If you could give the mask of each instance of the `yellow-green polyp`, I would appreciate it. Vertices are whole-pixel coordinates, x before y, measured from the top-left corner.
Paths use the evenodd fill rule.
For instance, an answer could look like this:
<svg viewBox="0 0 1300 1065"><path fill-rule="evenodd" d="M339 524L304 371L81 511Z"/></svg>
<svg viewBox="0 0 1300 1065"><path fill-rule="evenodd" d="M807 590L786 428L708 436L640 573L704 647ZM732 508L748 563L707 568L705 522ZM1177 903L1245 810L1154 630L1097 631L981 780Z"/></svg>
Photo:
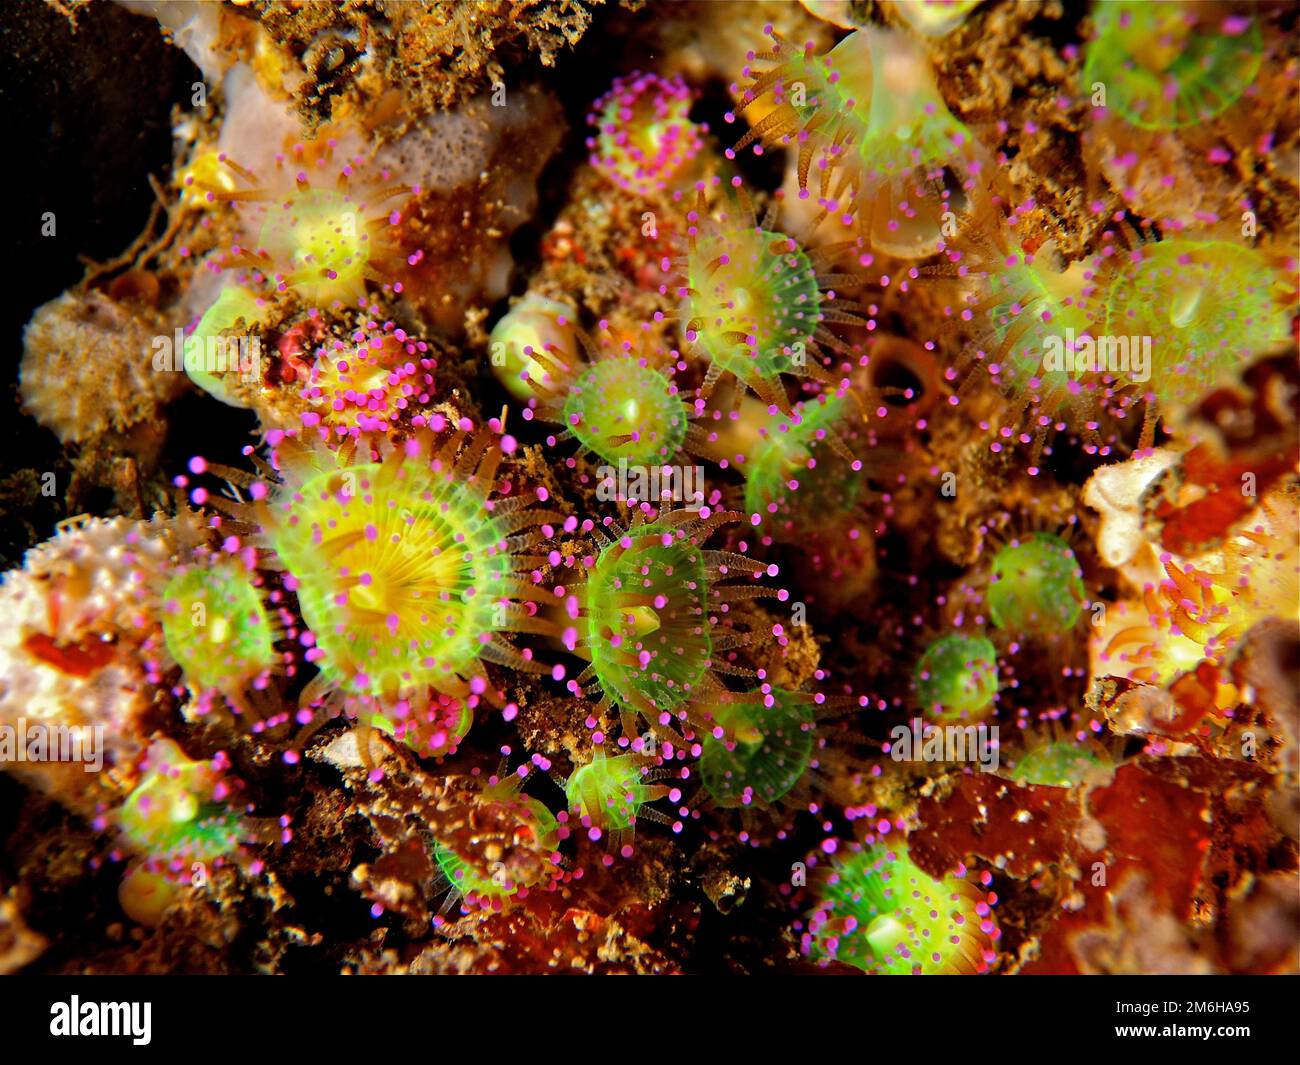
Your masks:
<svg viewBox="0 0 1300 1065"><path fill-rule="evenodd" d="M274 631L253 576L236 561L223 561L208 565L196 565L174 575L163 590L163 633L168 652L182 668L187 684L195 691L214 689L233 696L245 685L275 664Z"/></svg>
<svg viewBox="0 0 1300 1065"><path fill-rule="evenodd" d="M563 402L563 419L566 427L581 444L607 462L616 463L620 460L645 465L669 462L676 456L686 438L688 410L668 376L629 357L598 360L584 370L570 388Z"/></svg>
<svg viewBox="0 0 1300 1065"><path fill-rule="evenodd" d="M293 576L302 615L315 636L323 687L387 704L432 690L458 696L468 695L467 681L483 657L517 667L523 660L499 634L515 629L524 610L517 601L532 592L517 572L517 535L555 516L527 508L523 497L497 503L490 499L501 454L484 434L465 442L459 433L440 443L428 433L386 448L377 462L296 438L283 440L276 452L286 478L261 510L265 538Z"/></svg>
<svg viewBox="0 0 1300 1065"><path fill-rule="evenodd" d="M992 580L987 593L990 614L995 624L1018 635L1063 633L1072 628L1082 612L1085 596L1080 568L1072 550L1058 537L1045 533L1035 533L1027 539L1004 546L995 555L992 567Z"/></svg>
<svg viewBox="0 0 1300 1065"><path fill-rule="evenodd" d="M948 877L938 881L917 867L910 859L905 843L881 844L835 857L829 874L819 890L819 904L810 917L805 948L817 961L841 961L869 973L888 975L956 973L967 974L986 970L996 928L991 914L981 912L985 900L980 890L963 878Z"/></svg>
<svg viewBox="0 0 1300 1065"><path fill-rule="evenodd" d="M814 742L814 715L809 704L790 693L777 691L771 697L771 706L767 705L764 694L757 692L737 701L722 703L714 711L714 717L727 735L722 738L705 736L698 770L704 787L716 804L725 807L767 807L779 801L797 785L811 765Z"/></svg>
<svg viewBox="0 0 1300 1065"><path fill-rule="evenodd" d="M998 688L997 650L987 638L954 633L939 639L930 644L916 665L914 677L918 699L922 707L941 721L984 718L991 713Z"/></svg>
<svg viewBox="0 0 1300 1065"><path fill-rule="evenodd" d="M708 580L702 550L692 540L658 524L644 526L608 545L599 555L587 581L588 623L592 665L602 688L621 704L638 709L653 720L687 700L711 666L712 640L707 612Z"/></svg>

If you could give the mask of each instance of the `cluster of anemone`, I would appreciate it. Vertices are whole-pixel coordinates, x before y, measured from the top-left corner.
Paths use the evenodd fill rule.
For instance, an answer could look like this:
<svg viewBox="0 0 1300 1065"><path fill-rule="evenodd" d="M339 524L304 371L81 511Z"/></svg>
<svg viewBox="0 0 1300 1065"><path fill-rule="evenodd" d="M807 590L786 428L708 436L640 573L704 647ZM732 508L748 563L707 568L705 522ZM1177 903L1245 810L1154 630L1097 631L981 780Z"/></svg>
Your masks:
<svg viewBox="0 0 1300 1065"><path fill-rule="evenodd" d="M254 173L227 154L210 148L199 151L179 176L182 205L211 219L221 217L232 236L200 263L200 275L184 299L199 315L185 343L185 369L193 381L208 393L234 406L254 406L257 387L241 387L224 363L212 360L213 345L240 328L243 335L258 334L281 315L278 309L288 300L316 314L337 314L366 305L368 294L379 288L396 297L402 293L401 277L410 259L401 230L403 206L421 191L392 181L391 171L367 161L356 149L355 135L324 133L312 141L293 144L267 161L264 173ZM364 408L355 421L377 423L368 394L378 387L409 399L413 389L397 388L366 373L354 379L335 380L325 365L313 401L343 399L349 390L363 398L344 402ZM219 287L210 299L204 297L215 283Z"/></svg>
<svg viewBox="0 0 1300 1065"><path fill-rule="evenodd" d="M1109 188L1138 213L1180 227L1197 225L1233 210L1229 202L1233 155L1218 139L1217 129L1235 128L1239 144L1268 135L1267 120L1255 127L1263 88L1258 82L1267 52L1260 18L1242 5L1213 2L1144 4L1120 0L1100 0L1090 8L1092 28L1080 74L1079 92L1090 103L1090 118L1082 137L1083 158L1090 175L1090 195Z"/></svg>
<svg viewBox="0 0 1300 1065"><path fill-rule="evenodd" d="M759 845L753 827L763 821L778 826L787 824L789 815L801 809L813 809L829 785L822 772L836 731L831 719L844 718L864 705L861 699L784 689L765 681L755 688L738 692L716 689L704 698L708 718L688 749L696 758L677 772L668 764L673 747L657 748L654 734L619 744L623 753L611 754L598 742L590 762L580 766L563 783L569 807L568 832L580 829L592 840L604 840L609 850L629 857L638 819L669 826L674 833L681 833L687 820L698 820L703 810L740 815L739 841ZM650 804L665 798L676 807L677 819ZM689 780L698 784L693 797L683 799Z"/></svg>
<svg viewBox="0 0 1300 1065"><path fill-rule="evenodd" d="M147 726L155 702L145 661L149 645L159 637L160 622L153 590L166 579L187 527L161 518L146 522L120 518L80 518L63 523L54 538L27 551L24 567L6 573L0 585L0 724L12 730L22 721L65 727L76 733L102 729L104 773L88 773L71 761L5 761L6 768L37 789L59 797L64 804L88 818L96 817L102 805L120 798L120 785L148 745Z"/></svg>
<svg viewBox="0 0 1300 1065"><path fill-rule="evenodd" d="M1014 537L993 549L975 579L957 589L970 605L974 624L935 635L921 649L911 669L914 706L926 720L939 723L978 722L997 714L1000 692L1010 685L1007 656L1028 646L1049 646L1059 650L1068 644L1089 604L1083 571L1073 549L1059 535L1040 531Z"/></svg>
<svg viewBox="0 0 1300 1065"><path fill-rule="evenodd" d="M963 207L928 251L940 250L945 261L921 272L955 277L962 287L957 301L943 310L972 337L965 361L983 367L1009 403L994 431L994 452L1015 444L1030 445L1034 471L1051 434L1069 431L1093 454L1111 455L1120 424L1132 408L1145 408L1139 448L1152 445L1158 414L1174 412L1234 376L1245 363L1282 349L1289 340L1296 260L1262 246L1256 247L1214 226L1192 233L1181 216L1156 222L1140 236L1119 213L1101 233L1094 255L1064 261L1052 241L1017 239L1023 206L1005 217L1005 199L992 173L980 177L977 169L963 186ZM1229 107L1252 82L1259 65L1259 28L1252 16L1231 13L1219 5L1133 4L1117 1L1095 5L1096 38L1090 46L1084 76L1087 94L1104 84L1109 108L1140 130L1169 129L1207 120ZM1204 227L1216 219L1202 211L1195 221ZM967 374L964 391L977 382L979 375Z"/></svg>
<svg viewBox="0 0 1300 1065"><path fill-rule="evenodd" d="M1218 714L1230 712L1242 696L1227 668L1250 627L1268 618L1292 615L1300 592L1300 558L1290 531L1295 519L1294 505L1283 505L1248 522L1217 556L1200 565L1170 556L1162 558L1163 579L1145 584L1136 602L1122 602L1109 612L1090 640L1094 672L1167 688L1175 696Z"/></svg>
<svg viewBox="0 0 1300 1065"><path fill-rule="evenodd" d="M1138 407L1145 409L1139 447L1151 447L1159 413L1177 412L1215 386L1231 381L1244 364L1283 349L1289 340L1296 260L1280 253L1227 240L1169 236L1159 240L1141 235L1125 222L1103 232L1096 255L1065 264L1050 241L1031 253L1022 248L993 205L996 198L981 195L975 222L942 248L946 262L928 272L953 278L962 288L956 303L945 306L944 314L973 333L966 360L970 368L982 367L1009 402L991 447L996 453L1011 444L1030 445L1034 469L1051 434L1068 431L1082 440L1089 453L1110 455L1117 423ZM976 374L967 373L964 392L979 382ZM1107 418L1111 427L1108 437L1101 435Z"/></svg>
<svg viewBox="0 0 1300 1065"><path fill-rule="evenodd" d="M622 77L592 107L591 165L617 187L649 200L695 184L678 255L663 255L660 306L675 305L681 353L651 327L588 337L572 307L529 292L498 322L489 339L492 371L527 423L547 424L546 448L571 440L604 463L654 468L706 453L736 476L737 510L662 508L662 499L636 499L630 518L578 518L533 504L549 498L499 474L517 443L438 414L432 349L365 303L377 286L399 295L402 263L402 207L413 191L355 157L337 167L328 137L279 156L265 176L213 152L197 155L180 179L186 210L231 205L241 242L209 264L226 282L193 327L183 360L192 379L219 400L244 401L200 356L216 339L264 326L287 305L307 316L278 353L299 405L299 424L270 429L257 478L222 469L235 498L192 497L215 511L224 549L172 553L155 590L161 646L199 714L219 698L239 713L254 711L290 640L317 672L300 692L298 723L343 714L397 737L421 758L454 755L484 702L502 703L488 666L566 679L515 638L530 633L587 663L565 688L590 704L591 746L574 755L561 814L522 791L527 771L496 775L475 793L473 825L432 839L431 855L454 901L495 909L557 880L560 844L576 834L627 857L638 820L682 826L653 805L683 801L671 763L698 785L692 804L748 815L803 802L821 766L824 698L755 680L734 653L753 638L733 617L759 596L789 597L764 583L778 568L710 540L732 522L761 527L761 545L838 552L836 566L860 574L876 564L847 549L871 490L865 453L875 449L845 332L876 327L875 312L842 297L878 253L912 261L942 253L960 296L945 313L976 336L971 355L1009 398L999 436L1043 451L1049 433L1071 430L1102 456L1101 420L1146 401L1150 444L1154 409L1181 406L1289 339L1292 262L1254 247L1179 234L1139 240L1121 227L1103 232L1096 255L1063 263L1051 243L1020 241L1002 211L985 149L945 103L922 45L895 30L859 25L825 55L773 38L733 88L752 126L730 153L766 144L792 150L801 198L815 200L817 223L799 237L777 228L779 194L760 218L740 177L695 180L707 130L689 119L694 94L682 79L650 73ZM873 973L984 972L995 958L999 932L987 895L965 874L930 876L899 842L827 844L802 945L807 956ZM978 722L997 714L1011 645L1061 648L1089 606L1081 565L1063 538L1039 531L989 551L978 622L936 635L910 664L912 707L934 722ZM1251 84L1260 61L1255 18L1225 17L1213 34L1188 6L1098 2L1084 76L1109 86L1112 107L1138 129L1172 129L1221 114ZM1251 622L1280 612L1281 595L1256 589L1252 568L1218 575L1165 558L1165 580L1144 590L1144 617L1094 638L1094 654L1134 680L1167 685L1208 659L1221 667ZM112 819L132 849L172 874L233 855L250 832L219 771L158 740ZM1099 746L1080 738L1026 748L1006 775L1024 785L1073 788L1110 768ZM1154 350L1148 383L1093 364L1047 365L1043 351L1065 333L1089 344L1099 335L1150 338ZM166 892L140 872L122 896L128 911L152 918ZM949 30L973 4L940 14L892 5L919 32ZM32 651L74 662L107 651L48 638ZM848 231L845 243L815 247L812 234L826 220ZM617 718L622 736L604 737L595 722Z"/></svg>
<svg viewBox="0 0 1300 1065"><path fill-rule="evenodd" d="M437 414L406 440L344 438L336 443L326 429L310 434L270 431L270 459L258 480L230 469L219 470L248 498L216 497L196 488L194 498L219 512L214 521L233 541L248 544L293 594L305 628L292 634L317 673L300 693L298 720L303 726L342 713L394 734L424 756L453 751L468 730L480 699L496 697L486 681L485 661L540 673L528 650L515 649L508 634L530 628L536 590L529 574L543 559L529 552L559 515L533 506L534 495L499 491L497 471L512 440L474 429L466 420L452 428ZM227 563L200 579L175 577L175 633L167 640L194 685L216 679L228 695L261 660L249 653L211 665L206 635L189 632L189 617L201 596L210 632L213 612L229 602L242 647L264 654L267 633L254 610L254 596L238 583L239 571Z"/></svg>

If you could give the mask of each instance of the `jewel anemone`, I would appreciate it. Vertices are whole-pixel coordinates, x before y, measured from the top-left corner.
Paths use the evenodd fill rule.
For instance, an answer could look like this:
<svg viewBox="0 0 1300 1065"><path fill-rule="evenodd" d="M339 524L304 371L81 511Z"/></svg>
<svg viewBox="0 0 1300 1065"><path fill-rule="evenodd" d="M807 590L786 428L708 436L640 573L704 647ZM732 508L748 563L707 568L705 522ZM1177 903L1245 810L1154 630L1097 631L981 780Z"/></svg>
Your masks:
<svg viewBox="0 0 1300 1065"><path fill-rule="evenodd" d="M635 752L609 756L601 746L596 746L590 762L575 769L564 785L567 803L592 841L607 837L611 849L622 850L631 844L638 818L647 816L665 823L667 819L653 811L644 809L648 803L669 794L671 788L654 782L659 773L651 767L654 759L647 755Z"/></svg>
<svg viewBox="0 0 1300 1065"><path fill-rule="evenodd" d="M636 736L638 717L667 741L682 745L682 730L705 731L710 720L701 699L724 690L716 672L724 668L719 653L747 643L748 635L727 625L731 604L767 595L786 596L757 583L757 578L777 570L733 552L706 550L702 545L714 530L741 517L738 513L705 511L673 510L649 520L641 511L628 529L591 530L601 544L596 555L584 558L585 578L565 582L560 602L551 608L552 624L561 631L566 648L589 659L589 666L568 685L574 694L600 693L600 709L618 707L626 736ZM733 583L732 578L749 578L748 584ZM744 672L727 664L727 671Z"/></svg>
<svg viewBox="0 0 1300 1065"><path fill-rule="evenodd" d="M724 733L720 736L708 735L703 740L698 770L703 788L714 803L723 808L768 808L780 802L800 783L811 768L816 744L816 712L811 700L796 693L778 690L758 693L720 703L713 713Z"/></svg>
<svg viewBox="0 0 1300 1065"><path fill-rule="evenodd" d="M682 329L689 352L706 360L708 367L699 397L707 399L725 374L769 404L787 413L792 409L782 382L783 375L814 379L833 388L838 382L826 365L823 347L845 354L849 349L830 331L830 325L866 326L853 304L839 299L832 285L849 278L832 272L830 252L811 252L790 235L774 230L775 213L770 211L760 222L746 191L734 180L735 193L709 211L701 188L695 208L687 214L688 253L682 257L662 259L661 267L672 276L659 290L680 300Z"/></svg>
<svg viewBox="0 0 1300 1065"><path fill-rule="evenodd" d="M171 576L161 593L162 634L169 655L181 668L186 685L201 699L215 691L242 710L248 688L266 679L279 660L274 645L279 629L266 608L258 578L240 559L230 558L183 567Z"/></svg>
<svg viewBox="0 0 1300 1065"><path fill-rule="evenodd" d="M487 689L481 670L484 661L535 672L541 669L508 641L505 634L529 628L529 612L522 603L536 595L523 573L541 561L526 552L541 539L538 529L559 516L533 507L530 494L500 494L496 478L504 453L491 436L464 423L442 438L427 429L399 444L381 438L378 452L346 445L336 450L313 437L271 433L272 458L280 483L253 487L260 538L286 572L315 645L308 654L320 671L301 695L304 706L325 698L352 700L396 723L409 716L422 719L437 693L462 699L478 697Z"/></svg>
<svg viewBox="0 0 1300 1065"><path fill-rule="evenodd" d="M686 168L703 146L702 128L688 118L694 97L684 81L678 76L666 78L653 73L634 73L615 79L609 91L594 103L588 122L598 132L587 140L592 165L621 189L644 197L667 190Z"/></svg>
<svg viewBox="0 0 1300 1065"><path fill-rule="evenodd" d="M1129 124L1145 130L1164 130L1208 123L1232 105L1254 83L1262 62L1262 34L1256 17L1213 4L1173 2L1152 3L1129 0L1096 0L1091 11L1095 34L1088 47L1081 80L1084 91L1091 94L1097 84L1106 86L1106 105L1118 111Z"/></svg>
<svg viewBox="0 0 1300 1065"><path fill-rule="evenodd" d="M997 653L992 643L985 637L953 633L933 641L925 650L914 669L914 683L920 707L941 722L964 720L979 721L992 713L998 689Z"/></svg>
<svg viewBox="0 0 1300 1065"><path fill-rule="evenodd" d="M381 282L402 267L402 253L395 235L402 215L393 205L407 200L416 189L392 182L388 170L375 170L360 156L349 157L340 167L333 162L336 140L324 138L275 157L275 172L264 177L244 168L223 153L215 164L192 167L184 178L186 195L206 206L221 202L234 204L247 244L236 244L220 259L223 267L248 269L269 280L277 292L293 291L304 303L321 307L357 305L365 293L367 281Z"/></svg>
<svg viewBox="0 0 1300 1065"><path fill-rule="evenodd" d="M132 848L146 858L172 862L211 861L232 853L248 833L237 812L222 800L229 788L210 764L190 760L173 740L159 739L150 744L138 783L115 814L116 823Z"/></svg>
<svg viewBox="0 0 1300 1065"><path fill-rule="evenodd" d="M479 906L500 907L506 900L527 894L530 889L545 887L558 873L555 857L561 833L556 818L542 802L521 792L528 773L515 772L492 776L473 799L474 816L463 832L445 835L434 843L432 850L438 869L453 891L443 908L444 913L459 897Z"/></svg>
<svg viewBox="0 0 1300 1065"><path fill-rule="evenodd" d="M1291 319L1294 313L1294 285L1267 252L1226 241L1173 239L1139 245L1119 267L1119 276L1107 287L1103 333L1129 339L1131 345L1143 337L1150 337L1149 381L1130 386L1143 393L1151 392L1163 407L1175 409L1192 402L1257 359L1292 346Z"/></svg>
<svg viewBox="0 0 1300 1065"><path fill-rule="evenodd" d="M810 42L800 50L768 28L774 46L765 53L749 55L739 112L766 110L735 146L738 151L757 141L797 149L799 188L809 195L811 170L820 174L816 196L824 215L850 222L870 247L902 259L924 258L937 250L947 213L964 209L964 194L988 170L985 154L969 129L954 117L939 92L931 64L920 44L905 34L877 27L858 28L821 56Z"/></svg>
<svg viewBox="0 0 1300 1065"><path fill-rule="evenodd" d="M1064 633L1073 628L1084 608L1086 596L1079 565L1072 550L1063 540L1051 534L1039 532L1003 546L995 555L992 562L992 579L986 594L990 615L995 625L1016 635L1050 635Z"/></svg>
<svg viewBox="0 0 1300 1065"><path fill-rule="evenodd" d="M984 893L963 877L949 876L937 881L911 862L905 843L888 843L835 856L829 872L817 889L817 907L810 916L803 948L819 962L839 961L875 975L970 974L986 972L994 955L993 944L999 932Z"/></svg>
<svg viewBox="0 0 1300 1065"><path fill-rule="evenodd" d="M557 353L529 349L529 373L522 379L532 393L522 417L527 421L538 420L562 426L561 431L546 438L548 448L569 438L577 441L583 454L590 454L610 465L624 464L648 467L674 463L683 450L696 450L701 435L689 422L691 411L673 379L671 369L662 369L645 351L638 338L616 341L608 331L608 323L603 321L598 339L575 328L574 335L586 357L563 357Z"/></svg>

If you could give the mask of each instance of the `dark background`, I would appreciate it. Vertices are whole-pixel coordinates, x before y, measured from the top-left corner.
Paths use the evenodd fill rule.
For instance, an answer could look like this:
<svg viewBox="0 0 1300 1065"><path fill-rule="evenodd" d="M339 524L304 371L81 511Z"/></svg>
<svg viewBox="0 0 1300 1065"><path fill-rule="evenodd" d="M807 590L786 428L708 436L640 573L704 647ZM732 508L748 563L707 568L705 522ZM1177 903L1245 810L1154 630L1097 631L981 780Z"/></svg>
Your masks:
<svg viewBox="0 0 1300 1065"><path fill-rule="evenodd" d="M0 117L8 150L4 165L4 248L0 380L0 569L18 565L28 545L52 535L55 523L65 517L62 499L32 495L41 471L57 471L57 484L68 484L68 463L57 438L19 410L18 379L23 328L34 310L80 280L84 267L79 255L106 261L126 248L144 227L154 198L147 176L167 180L171 159L171 104L188 102L197 71L180 51L166 44L155 22L103 1L79 10L75 33L67 18L37 0L7 0L0 12L4 60L0 65ZM41 236L43 214L55 213L57 234Z"/></svg>

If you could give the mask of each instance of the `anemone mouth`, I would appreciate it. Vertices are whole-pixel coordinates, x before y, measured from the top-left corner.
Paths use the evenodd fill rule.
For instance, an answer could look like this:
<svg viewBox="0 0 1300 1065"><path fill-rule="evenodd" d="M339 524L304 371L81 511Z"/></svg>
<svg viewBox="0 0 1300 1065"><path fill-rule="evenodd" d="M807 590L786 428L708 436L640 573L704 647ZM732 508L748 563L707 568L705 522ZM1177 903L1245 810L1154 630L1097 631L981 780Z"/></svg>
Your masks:
<svg viewBox="0 0 1300 1065"><path fill-rule="evenodd" d="M443 473L415 463L371 463L317 474L278 507L283 518L274 531L273 545L297 580L300 609L325 657L322 666L355 695L388 696L421 684L439 688L471 668L489 635L504 626L500 613L512 567L504 536L478 496Z"/></svg>
<svg viewBox="0 0 1300 1065"><path fill-rule="evenodd" d="M587 578L588 626L592 666L603 690L616 702L657 718L684 703L698 687L711 666L713 643L707 614L709 585L704 555L694 543L674 537L666 527L646 526L604 548Z"/></svg>
<svg viewBox="0 0 1300 1065"><path fill-rule="evenodd" d="M940 384L940 377L934 357L919 345L909 339L894 337L881 337L871 349L871 359L867 369L866 380L868 387L881 395L883 402L891 407L902 408L921 414L933 407Z"/></svg>
<svg viewBox="0 0 1300 1065"><path fill-rule="evenodd" d="M905 845L878 845L834 859L831 873L820 892L820 905L809 923L813 933L811 952L815 958L839 960L869 973L899 975L922 973L972 973L987 969L986 956L991 952L993 921L980 917L981 892L967 881L951 877L935 881L911 862Z"/></svg>
<svg viewBox="0 0 1300 1065"><path fill-rule="evenodd" d="M616 358L596 362L585 370L566 395L562 411L564 424L582 446L608 462L624 461L643 465L672 461L686 440L688 413L686 405L665 375L632 359Z"/></svg>

